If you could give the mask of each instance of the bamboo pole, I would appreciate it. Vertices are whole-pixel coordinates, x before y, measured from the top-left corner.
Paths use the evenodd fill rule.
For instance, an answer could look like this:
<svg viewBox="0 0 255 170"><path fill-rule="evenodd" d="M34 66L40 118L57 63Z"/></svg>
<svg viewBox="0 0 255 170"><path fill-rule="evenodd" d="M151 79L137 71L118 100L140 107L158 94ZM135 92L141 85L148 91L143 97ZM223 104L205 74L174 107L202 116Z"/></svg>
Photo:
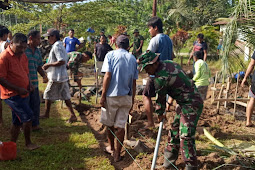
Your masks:
<svg viewBox="0 0 255 170"><path fill-rule="evenodd" d="M214 86L212 87L216 88L216 85L218 76L218 72L217 71L215 77ZM215 98L215 91L213 91L212 94L211 99L211 103L213 103Z"/></svg>
<svg viewBox="0 0 255 170"><path fill-rule="evenodd" d="M230 86L230 78L228 77L227 81L227 85L226 90L225 99L229 98L228 97L228 93ZM225 109L227 106L227 101L225 101L224 106Z"/></svg>

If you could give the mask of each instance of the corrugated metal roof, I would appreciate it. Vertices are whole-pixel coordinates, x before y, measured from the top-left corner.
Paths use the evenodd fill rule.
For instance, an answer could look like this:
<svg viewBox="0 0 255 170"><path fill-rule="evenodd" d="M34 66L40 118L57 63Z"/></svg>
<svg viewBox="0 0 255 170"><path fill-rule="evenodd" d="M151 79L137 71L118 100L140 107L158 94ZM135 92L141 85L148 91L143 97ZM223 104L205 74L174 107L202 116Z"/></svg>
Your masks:
<svg viewBox="0 0 255 170"><path fill-rule="evenodd" d="M64 3L73 2L84 1L82 0L14 0L17 1L29 2L34 3Z"/></svg>

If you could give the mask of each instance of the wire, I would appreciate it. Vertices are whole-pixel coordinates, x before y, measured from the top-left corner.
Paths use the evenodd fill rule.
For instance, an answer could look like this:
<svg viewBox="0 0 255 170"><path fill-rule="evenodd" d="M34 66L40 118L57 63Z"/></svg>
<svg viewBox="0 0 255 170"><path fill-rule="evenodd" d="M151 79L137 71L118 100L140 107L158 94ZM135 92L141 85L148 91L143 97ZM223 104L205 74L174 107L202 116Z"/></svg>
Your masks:
<svg viewBox="0 0 255 170"><path fill-rule="evenodd" d="M114 133L115 132L111 132L113 131L108 127L108 131L109 129L110 131L113 135L118 141L126 151L130 156L133 160L134 162L135 160L135 162L138 166L139 168L143 170L136 160L134 158L130 153L124 146Z"/></svg>

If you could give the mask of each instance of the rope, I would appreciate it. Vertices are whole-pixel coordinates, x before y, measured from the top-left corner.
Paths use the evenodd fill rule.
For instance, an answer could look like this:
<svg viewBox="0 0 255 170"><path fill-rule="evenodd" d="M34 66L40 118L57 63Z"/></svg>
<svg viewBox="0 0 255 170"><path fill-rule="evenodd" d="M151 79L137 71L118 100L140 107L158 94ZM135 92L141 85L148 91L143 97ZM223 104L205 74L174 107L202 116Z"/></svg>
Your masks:
<svg viewBox="0 0 255 170"><path fill-rule="evenodd" d="M115 132L111 132L113 131L108 127L108 128L112 134L118 141L121 145L123 147L133 160L138 166L139 168L143 170L136 160L134 158L130 153L124 146L118 138L114 133Z"/></svg>

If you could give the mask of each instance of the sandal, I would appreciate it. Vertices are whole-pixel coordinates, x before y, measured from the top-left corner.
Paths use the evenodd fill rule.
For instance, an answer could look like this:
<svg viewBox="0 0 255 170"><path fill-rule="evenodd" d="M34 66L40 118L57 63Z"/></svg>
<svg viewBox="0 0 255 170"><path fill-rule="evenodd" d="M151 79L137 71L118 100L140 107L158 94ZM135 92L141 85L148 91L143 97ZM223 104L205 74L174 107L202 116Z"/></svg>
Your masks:
<svg viewBox="0 0 255 170"><path fill-rule="evenodd" d="M110 148L110 146L108 146L104 148L104 152L111 155L112 157L114 152L114 150L113 152Z"/></svg>

